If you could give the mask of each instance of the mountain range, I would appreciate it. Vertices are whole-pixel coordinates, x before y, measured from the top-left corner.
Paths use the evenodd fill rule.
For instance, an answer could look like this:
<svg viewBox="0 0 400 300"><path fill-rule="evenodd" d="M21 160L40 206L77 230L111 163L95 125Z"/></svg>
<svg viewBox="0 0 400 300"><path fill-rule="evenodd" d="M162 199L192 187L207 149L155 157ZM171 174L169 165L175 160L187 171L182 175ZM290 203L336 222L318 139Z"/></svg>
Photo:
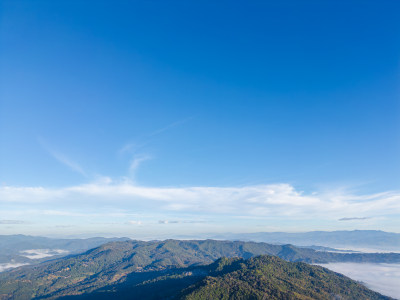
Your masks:
<svg viewBox="0 0 400 300"><path fill-rule="evenodd" d="M84 239L60 239L36 236L18 235L0 235L0 272L1 270L1 266L12 265L33 264L48 260L50 256L53 258L66 256L67 255L80 253L99 246L108 242L115 241L121 241L130 240L127 238L110 238L96 237Z"/></svg>
<svg viewBox="0 0 400 300"><path fill-rule="evenodd" d="M378 230L355 230L351 231L316 231L295 233L279 232L269 232L245 233L239 234L229 233L217 235L210 235L210 238L219 239L263 242L277 244L292 244L298 246L309 246L314 245L337 248L346 248L356 250L369 250L372 252L383 251L393 251L400 252L400 234L396 233L386 232Z"/></svg>
<svg viewBox="0 0 400 300"><path fill-rule="evenodd" d="M90 297L111 299L118 295L129 295L129 299L153 299L150 296L136 298L142 293L161 291L167 294L159 295L155 299L171 299L178 297L187 297L181 299L212 299L204 296L211 289L224 290L225 283L230 286L228 294L237 289L235 281L243 287L250 283L251 296L236 299L264 299L259 295L268 295L267 299L273 299L278 292L287 297L275 299L309 299L320 293L320 299L330 299L336 295L343 297L348 294L348 299L387 299L342 276L317 266L311 266L305 263L350 262L377 262L400 263L400 253L337 253L317 251L309 248L300 248L290 245L276 245L252 242L203 240L184 241L176 240L165 241L123 241L111 242L82 253L52 260L39 264L17 268L0 274L0 299L54 299L62 297ZM230 267L223 268L226 272L219 275L204 267L213 263L222 257L234 258L239 257L247 261L226 260ZM266 254L282 258L261 258L257 260L247 260L253 257ZM361 298L354 298L351 293L365 293ZM344 289L348 286L349 290L332 289L337 284ZM255 278L261 283L253 286L255 281L250 278ZM215 276L215 284L207 276ZM345 278L346 283L338 283L341 279ZM310 277L304 277L306 272ZM268 260L272 266L268 267ZM193 284L197 286L189 289Z"/></svg>

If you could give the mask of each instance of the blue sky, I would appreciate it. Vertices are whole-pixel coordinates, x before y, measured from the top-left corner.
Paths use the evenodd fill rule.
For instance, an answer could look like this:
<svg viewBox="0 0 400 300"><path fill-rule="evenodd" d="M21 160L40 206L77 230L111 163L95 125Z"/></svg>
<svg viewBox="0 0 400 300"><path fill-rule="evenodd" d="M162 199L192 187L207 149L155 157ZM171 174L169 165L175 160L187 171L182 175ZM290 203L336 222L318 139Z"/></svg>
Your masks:
<svg viewBox="0 0 400 300"><path fill-rule="evenodd" d="M352 229L376 229L398 231L400 212L400 113L399 90L400 68L400 23L398 16L400 4L396 1L309 1L171 1L1 1L0 94L0 227L1 232L53 235L101 234L149 237L213 232L292 231Z"/></svg>

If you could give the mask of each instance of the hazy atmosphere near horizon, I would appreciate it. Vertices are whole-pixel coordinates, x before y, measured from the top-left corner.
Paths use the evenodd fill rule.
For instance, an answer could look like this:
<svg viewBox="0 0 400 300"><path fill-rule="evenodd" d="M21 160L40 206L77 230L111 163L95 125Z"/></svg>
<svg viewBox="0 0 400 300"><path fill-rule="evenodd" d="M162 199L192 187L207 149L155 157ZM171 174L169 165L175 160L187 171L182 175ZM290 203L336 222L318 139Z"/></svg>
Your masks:
<svg viewBox="0 0 400 300"><path fill-rule="evenodd" d="M400 233L400 1L320 1L314 0L250 1L4 1L0 2L0 234L21 234L61 237L120 236L143 239L191 236L200 238L210 234L228 233L328 231L343 230L380 230Z"/></svg>

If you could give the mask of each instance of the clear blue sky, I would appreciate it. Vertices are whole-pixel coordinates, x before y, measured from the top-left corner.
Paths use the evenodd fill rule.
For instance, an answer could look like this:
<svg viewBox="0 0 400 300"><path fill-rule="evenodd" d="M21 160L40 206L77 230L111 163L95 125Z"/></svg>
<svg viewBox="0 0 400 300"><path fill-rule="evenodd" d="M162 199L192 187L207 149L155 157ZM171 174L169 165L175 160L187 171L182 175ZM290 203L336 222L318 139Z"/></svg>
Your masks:
<svg viewBox="0 0 400 300"><path fill-rule="evenodd" d="M394 231L400 226L400 192L400 1L156 1L1 1L0 94L0 229L7 233L64 234L76 232L78 224L84 233L126 234L132 225L137 234L147 235L223 231L378 229ZM359 218L348 221L338 221L342 218Z"/></svg>

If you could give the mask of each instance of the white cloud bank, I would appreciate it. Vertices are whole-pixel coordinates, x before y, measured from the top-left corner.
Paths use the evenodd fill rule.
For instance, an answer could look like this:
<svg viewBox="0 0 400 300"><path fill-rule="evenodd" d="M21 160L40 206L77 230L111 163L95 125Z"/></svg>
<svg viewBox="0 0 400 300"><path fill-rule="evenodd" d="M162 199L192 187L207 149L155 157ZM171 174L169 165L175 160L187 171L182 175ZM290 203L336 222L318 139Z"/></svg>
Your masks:
<svg viewBox="0 0 400 300"><path fill-rule="evenodd" d="M61 249L29 249L31 250L26 250L20 251L20 255L26 257L30 259L39 259L47 257L49 257L61 254L67 254L69 251Z"/></svg>
<svg viewBox="0 0 400 300"><path fill-rule="evenodd" d="M341 273L355 280L361 281L369 288L385 295L390 296L396 299L399 299L400 291L400 264L386 264L356 263L331 263L327 264L320 265L336 272Z"/></svg>
<svg viewBox="0 0 400 300"><path fill-rule="evenodd" d="M364 195L358 195L343 191L307 194L297 190L291 185L286 183L237 187L148 187L135 185L130 182L115 183L111 180L102 180L98 182L62 188L26 187L4 186L0 187L0 204L11 206L16 205L20 207L38 206L79 208L108 206L116 208L126 208L139 210L143 212L174 212L178 213L252 217L275 216L300 219L325 218L335 220L346 218L352 218L356 215L380 216L400 214L400 192L388 192Z"/></svg>

